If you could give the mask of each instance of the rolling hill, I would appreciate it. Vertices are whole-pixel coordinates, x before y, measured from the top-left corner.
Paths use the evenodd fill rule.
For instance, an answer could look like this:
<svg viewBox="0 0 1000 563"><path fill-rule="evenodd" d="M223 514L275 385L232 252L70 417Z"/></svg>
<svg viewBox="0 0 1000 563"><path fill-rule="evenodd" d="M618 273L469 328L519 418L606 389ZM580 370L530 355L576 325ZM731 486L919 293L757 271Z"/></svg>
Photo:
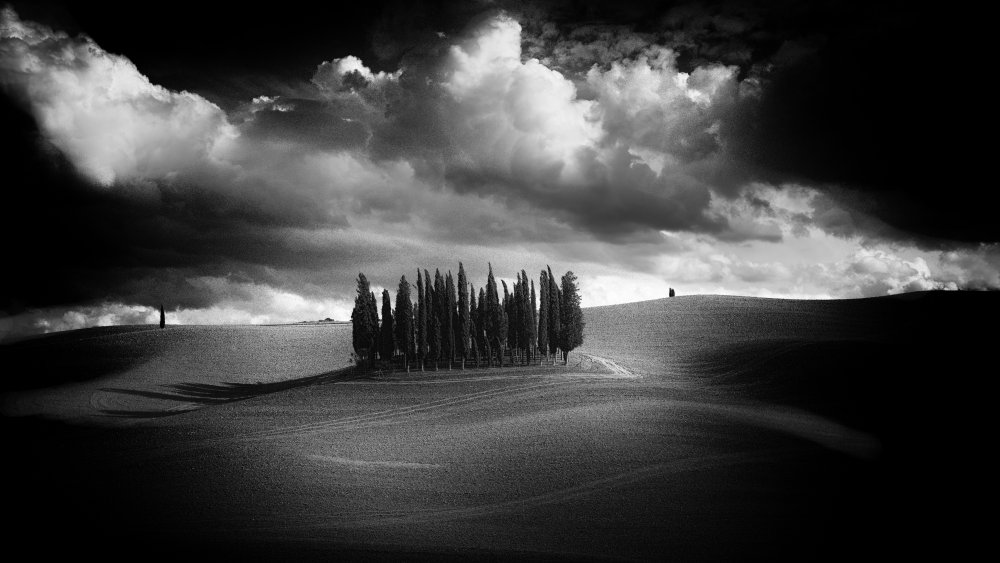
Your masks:
<svg viewBox="0 0 1000 563"><path fill-rule="evenodd" d="M17 359L17 385L4 394L3 437L16 491L9 506L19 517L10 537L45 551L94 550L111 559L142 557L349 559L709 559L713 560L840 559L859 556L961 555L973 552L986 527L964 505L992 490L992 479L981 460L990 437L988 382L994 335L981 324L996 318L998 294L924 294L863 300L801 301L712 296L694 296L587 309L585 346L571 354L569 366L353 376L294 362L302 349L336 349L345 331L330 327L230 328L207 340L197 326L135 334L171 341L166 347L121 337L121 330L73 333L4 346L4 359ZM45 357L51 346L70 347L87 379L36 389L24 384L33 357ZM227 351L257 349L268 341L284 375L241 377L267 360L234 359ZM300 349L281 344L297 330L314 330ZM31 417L9 409L27 396L37 408ZM154 355L156 349L186 355L182 363ZM100 411L115 392L115 412ZM73 403L75 419L57 411ZM108 356L134 359L108 365Z"/></svg>

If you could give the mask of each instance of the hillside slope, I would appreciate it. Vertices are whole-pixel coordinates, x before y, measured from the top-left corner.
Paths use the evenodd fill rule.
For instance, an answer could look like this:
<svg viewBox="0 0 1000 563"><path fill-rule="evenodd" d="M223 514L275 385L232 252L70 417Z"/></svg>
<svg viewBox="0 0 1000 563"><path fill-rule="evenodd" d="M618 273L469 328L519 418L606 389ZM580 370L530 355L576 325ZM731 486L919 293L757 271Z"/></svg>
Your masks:
<svg viewBox="0 0 1000 563"><path fill-rule="evenodd" d="M527 559L532 560L830 560L948 556L962 560L986 547L989 521L967 506L971 498L992 502L993 466L982 459L993 439L989 380L994 334L973 321L995 318L998 302L995 294L921 294L885 299L809 302L704 296L586 310L588 344L570 356L570 366L535 370L442 371L313 381L169 416L134 411L127 425L100 429L26 417L4 418L0 427L12 490L7 506L18 518L10 527L10 548L64 556L78 550L100 552L105 559L210 558L269 560ZM245 354L229 365L204 364L194 352L198 346L178 343L164 349L194 369L175 376L202 389L222 390ZM200 354L218 364L227 362L225 350L249 350L278 333L246 327L220 330ZM123 371L97 376L124 382L138 373L172 386L164 358L144 357ZM608 358L641 376L587 372L573 365L587 353ZM134 350L133 339L103 341L101 350ZM294 340L280 347L284 354L318 345ZM83 384L61 387L65 393L86 392ZM316 331L328 348L332 333Z"/></svg>

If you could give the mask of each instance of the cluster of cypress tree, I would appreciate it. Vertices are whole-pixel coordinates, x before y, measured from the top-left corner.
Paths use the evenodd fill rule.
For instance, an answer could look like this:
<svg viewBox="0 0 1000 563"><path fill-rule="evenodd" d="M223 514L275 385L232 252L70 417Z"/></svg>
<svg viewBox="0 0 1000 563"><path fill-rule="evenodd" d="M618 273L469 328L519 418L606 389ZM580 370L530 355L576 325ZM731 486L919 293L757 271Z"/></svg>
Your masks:
<svg viewBox="0 0 1000 563"><path fill-rule="evenodd" d="M443 361L450 367L459 359L464 370L467 361L474 361L477 368L483 360L489 366L502 365L506 354L512 362L528 364L539 360L539 354L555 358L560 351L564 363L568 361L568 353L582 344L584 323L576 277L571 271L566 273L558 284L549 267L541 271L537 295L534 281L522 269L511 289L502 279L503 294L501 298L491 265L485 287L480 287L478 296L466 277L464 266L460 263L456 284L450 271L444 276L436 269L433 280L428 270L417 270L416 307L412 301L411 286L404 275L400 280L393 309L389 291L383 289L381 323L378 315L376 298L365 275L358 274L357 293L352 314L354 351L360 359L371 361L401 360L408 370L411 362L418 362L422 370L428 363L436 367Z"/></svg>

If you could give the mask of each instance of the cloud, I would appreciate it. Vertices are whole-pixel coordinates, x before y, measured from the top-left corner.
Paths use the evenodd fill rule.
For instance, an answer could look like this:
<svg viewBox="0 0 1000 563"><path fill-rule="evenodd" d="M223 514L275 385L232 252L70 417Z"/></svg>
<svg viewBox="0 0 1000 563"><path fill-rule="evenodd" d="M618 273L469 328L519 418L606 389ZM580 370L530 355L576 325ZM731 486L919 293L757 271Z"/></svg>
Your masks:
<svg viewBox="0 0 1000 563"><path fill-rule="evenodd" d="M47 314L38 315L33 318L33 325L29 331L42 333L102 326L110 326L128 324L152 324L159 320L159 311L151 307L128 305L117 303L107 303L101 305L63 311L52 311Z"/></svg>
<svg viewBox="0 0 1000 563"><path fill-rule="evenodd" d="M462 44L452 46L444 63L443 89L450 97L454 117L449 124L457 145L464 148L454 161L468 160L473 167L557 184L579 179L581 171L576 161L578 152L598 141L600 129L592 113L594 103L577 99L575 85L559 73L546 67L536 60L521 61L520 25L512 19L502 16L487 22Z"/></svg>
<svg viewBox="0 0 1000 563"><path fill-rule="evenodd" d="M678 72L670 50L650 47L635 59L613 64L606 72L592 67L585 76L571 77L545 65L540 59L523 57L521 24L502 14L482 22L448 49L430 77L440 88L431 92L410 90L426 83L403 72L399 83L409 95L424 100L394 111L384 129L375 131L376 143L396 155L423 163L415 166L428 183L443 182L456 192L485 194L502 199L515 208L521 203L545 209L575 228L611 240L626 240L643 230L683 229L726 234L728 225L707 213L713 187L704 180L716 173L718 150L715 119L736 92L732 69L718 66L700 67L689 73ZM431 144L418 130L424 123L418 115L435 117ZM380 142L380 137L410 140L414 146Z"/></svg>
<svg viewBox="0 0 1000 563"><path fill-rule="evenodd" d="M171 324L273 324L332 318L336 320L349 320L353 299L311 298L292 292L260 284L236 280L230 277L200 276L186 281L203 293L212 295L211 305L203 307L175 307L166 309L166 323ZM154 306L125 304L117 302L105 302L92 305L47 308L5 319L0 329L0 342L9 335L14 336L95 327L131 324L154 324L159 322L159 308Z"/></svg>
<svg viewBox="0 0 1000 563"><path fill-rule="evenodd" d="M599 102L603 127L613 139L635 146L658 151L666 162L685 162L710 155L719 149L717 135L719 115L725 105L732 102L736 89L735 68L718 65L696 68L691 74L677 71L676 54L670 49L655 46L646 49L634 59L612 62L607 72L592 66L587 75L587 83Z"/></svg>
<svg viewBox="0 0 1000 563"><path fill-rule="evenodd" d="M235 134L221 109L200 96L187 92L172 92L153 84L125 57L108 53L84 36L74 38L41 25L20 20L13 10L8 7L3 9L0 33L0 83L16 96L28 100L39 126L51 141L75 163L81 172L94 181L106 186L118 181L166 177L213 158L215 151Z"/></svg>
<svg viewBox="0 0 1000 563"><path fill-rule="evenodd" d="M954 284L948 284L934 279L926 261L920 256L909 261L882 249L861 249L847 259L836 264L828 271L822 272L832 277L831 284L834 295L846 297L870 297L914 291L922 291L938 289L958 289Z"/></svg>
<svg viewBox="0 0 1000 563"><path fill-rule="evenodd" d="M729 293L775 297L812 298L857 298L882 296L914 291L997 288L1000 280L1000 254L993 245L974 250L930 251L884 243L861 244L857 239L850 241L828 235L817 229L811 229L774 248L775 243L728 243L689 233L670 233L664 236L676 240L677 251L654 258L650 267L634 272L629 283L642 283L654 288L668 283L683 293Z"/></svg>
<svg viewBox="0 0 1000 563"><path fill-rule="evenodd" d="M940 253L940 265L942 279L949 283L961 288L978 290L987 289L995 290L1000 287L1000 245L995 243L982 245L972 250L951 250Z"/></svg>
<svg viewBox="0 0 1000 563"><path fill-rule="evenodd" d="M386 88L398 79L399 73L374 72L368 67L364 65L360 59L352 55L341 58L337 58L319 65L312 79L312 83L316 85L324 94L331 97L344 92L350 91L355 92L368 91Z"/></svg>

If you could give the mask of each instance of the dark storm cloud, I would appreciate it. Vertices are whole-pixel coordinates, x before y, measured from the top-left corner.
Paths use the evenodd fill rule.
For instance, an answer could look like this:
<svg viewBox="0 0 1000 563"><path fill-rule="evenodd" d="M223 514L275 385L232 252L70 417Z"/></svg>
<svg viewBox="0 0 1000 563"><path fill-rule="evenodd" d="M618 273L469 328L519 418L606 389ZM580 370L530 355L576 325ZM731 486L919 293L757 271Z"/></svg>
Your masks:
<svg viewBox="0 0 1000 563"><path fill-rule="evenodd" d="M720 122L720 141L747 176L777 184L797 182L816 186L846 208L863 199L874 220L858 218L852 235L916 241L929 248L1000 239L1000 224L993 216L1000 197L983 185L983 163L989 161L983 144L971 141L986 124L979 104L955 104L972 86L961 78L981 75L986 51L984 17L961 7L942 9L916 3L882 2L570 2L552 1L521 8L536 17L526 18L527 52L567 71L585 72L592 64L606 65L622 56L633 56L647 44L665 44L676 52L678 69L688 72L707 64L735 65L744 90L760 94L744 97ZM513 2L506 5L516 13L520 4Z"/></svg>
<svg viewBox="0 0 1000 563"><path fill-rule="evenodd" d="M857 234L901 240L912 239L928 247L949 245L948 241L975 242L1000 240L1000 229L991 209L999 201L993 190L982 190L980 162L984 162L981 144L965 142L974 136L978 111L974 105L951 108L950 77L975 75L978 34L947 12L923 12L916 4L864 6L833 4L781 13L767 12L753 24L762 41L753 42L754 32L747 37L756 54L746 76L760 81L759 97L745 98L720 129L728 150L766 180L803 182L819 187L836 186L828 195L847 208L860 199L876 221L858 227Z"/></svg>
<svg viewBox="0 0 1000 563"><path fill-rule="evenodd" d="M311 269L359 258L357 248L313 248L280 238L281 229L318 223L305 204L293 212L255 204L207 190L159 188L154 199L138 197L124 189L94 190L55 149L47 148L28 116L5 101L2 109L7 135L5 177L9 180L2 194L5 218L0 222L5 243L5 274L2 278L2 311L14 312L33 307L116 298L130 303L155 304L169 294L171 301L189 308L210 305L213 297L188 286L185 280L193 276L239 274L267 283L272 280L271 269Z"/></svg>
<svg viewBox="0 0 1000 563"><path fill-rule="evenodd" d="M723 218L710 217L706 212L710 202L710 193L705 187L691 180L674 182L658 177L645 167L625 165L622 170L639 178L621 178L602 170L594 170L590 176L608 179L574 187L573 191L550 191L530 181L520 183L505 176L500 176L479 170L464 170L456 166L449 167L446 176L448 182L458 190L479 193L491 193L514 200L506 204L515 214L521 206L519 201L524 200L528 206L536 206L555 214L578 230L608 241L624 243L643 239L652 230L679 230L712 233L722 233L728 230L728 225Z"/></svg>

